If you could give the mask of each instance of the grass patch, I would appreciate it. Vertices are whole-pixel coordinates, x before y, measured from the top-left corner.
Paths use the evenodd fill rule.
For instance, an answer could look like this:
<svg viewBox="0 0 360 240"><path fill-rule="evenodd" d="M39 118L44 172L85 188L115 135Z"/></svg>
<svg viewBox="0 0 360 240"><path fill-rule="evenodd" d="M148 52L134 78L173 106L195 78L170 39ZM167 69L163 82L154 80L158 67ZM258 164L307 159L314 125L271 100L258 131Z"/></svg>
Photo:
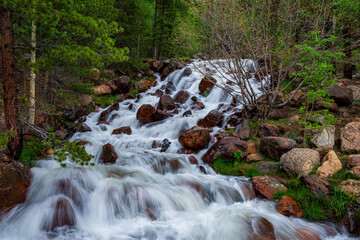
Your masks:
<svg viewBox="0 0 360 240"><path fill-rule="evenodd" d="M106 95L104 96L95 96L94 99L95 104L101 107L102 108L104 108L111 105L116 102L117 102L118 98L118 96L114 95Z"/></svg>
<svg viewBox="0 0 360 240"><path fill-rule="evenodd" d="M217 158L219 159L216 159L213 165L213 169L217 172L224 175L240 176L241 174L239 173L243 173L243 176L248 177L253 177L255 176L264 175L264 173L259 173L258 169L255 167L260 163L249 163L242 161L241 162L232 160L228 161L222 158Z"/></svg>
<svg viewBox="0 0 360 240"><path fill-rule="evenodd" d="M288 188L288 192L278 192L274 194L274 199L279 199L281 196L286 195L291 197L296 200L299 205L304 211L304 217L310 220L315 221L329 220L334 219L339 220L348 213L346 207L348 205L356 204L356 199L345 194L339 189L334 187L333 190L333 194L331 197L319 196L315 195L301 183L300 179L292 178L285 184Z"/></svg>

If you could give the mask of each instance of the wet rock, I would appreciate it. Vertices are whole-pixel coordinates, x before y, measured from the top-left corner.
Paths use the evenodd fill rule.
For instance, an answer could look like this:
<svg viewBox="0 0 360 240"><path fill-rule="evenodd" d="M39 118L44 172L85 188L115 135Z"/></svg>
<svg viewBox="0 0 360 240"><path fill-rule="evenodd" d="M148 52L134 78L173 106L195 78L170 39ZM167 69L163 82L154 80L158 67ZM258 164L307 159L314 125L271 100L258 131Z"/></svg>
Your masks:
<svg viewBox="0 0 360 240"><path fill-rule="evenodd" d="M176 91L176 87L174 86L172 82L168 82L165 87L165 93L168 94L172 93L172 92Z"/></svg>
<svg viewBox="0 0 360 240"><path fill-rule="evenodd" d="M264 158L262 154L258 153L252 153L254 154L250 154L246 157L246 161L249 162L255 161L256 162L264 160Z"/></svg>
<svg viewBox="0 0 360 240"><path fill-rule="evenodd" d="M212 165L214 161L218 158L223 158L226 160L230 160L234 158L234 153L237 152L242 152L242 156L243 158L247 156L247 143L243 141L238 138L228 136L223 138L219 140L213 145L209 148L207 152L204 154L202 158L204 162L209 164Z"/></svg>
<svg viewBox="0 0 360 240"><path fill-rule="evenodd" d="M179 170L181 166L181 164L179 160L175 159L176 160L169 160L168 162L173 172L175 172Z"/></svg>
<svg viewBox="0 0 360 240"><path fill-rule="evenodd" d="M298 239L305 240L319 240L321 239L319 235L315 230L308 228L300 228L296 230L295 235Z"/></svg>
<svg viewBox="0 0 360 240"><path fill-rule="evenodd" d="M279 200L275 206L277 211L281 214L285 216L290 217L301 218L303 215L303 211L293 199L289 196L283 195Z"/></svg>
<svg viewBox="0 0 360 240"><path fill-rule="evenodd" d="M205 147L210 141L211 140L210 131L209 129L194 127L182 133L179 137L179 142L186 148L195 149L201 149Z"/></svg>
<svg viewBox="0 0 360 240"><path fill-rule="evenodd" d="M348 179L350 180L343 181L340 185L340 189L347 195L353 197L355 197L359 204L360 202L360 180Z"/></svg>
<svg viewBox="0 0 360 240"><path fill-rule="evenodd" d="M275 179L269 176L264 175L266 176L256 176L252 178L252 182L256 193L261 195L269 200L273 199L275 193L281 191L286 192L288 189L282 184Z"/></svg>
<svg viewBox="0 0 360 240"><path fill-rule="evenodd" d="M197 165L198 164L198 160L193 156L189 156L189 158L188 158L190 163L193 164Z"/></svg>
<svg viewBox="0 0 360 240"><path fill-rule="evenodd" d="M58 194L62 194L67 197L70 198L73 202L75 204L78 206L81 206L83 199L83 198L80 192L77 188L73 183L71 179L67 178L62 178L64 179L59 179L55 184L55 192Z"/></svg>
<svg viewBox="0 0 360 240"><path fill-rule="evenodd" d="M235 128L235 133L239 134L240 139L245 140L249 138L250 136L250 130L249 121L247 120L245 120Z"/></svg>
<svg viewBox="0 0 360 240"><path fill-rule="evenodd" d="M115 80L114 83L118 90L118 92L123 93L128 93L130 90L132 82L130 78L127 76L121 76Z"/></svg>
<svg viewBox="0 0 360 240"><path fill-rule="evenodd" d="M276 119L284 118L288 117L288 114L286 109L276 109L271 111L270 111L268 115L269 118Z"/></svg>
<svg viewBox="0 0 360 240"><path fill-rule="evenodd" d="M217 110L212 110L202 119L198 121L197 125L204 128L209 128L221 125L223 118L223 114Z"/></svg>
<svg viewBox="0 0 360 240"><path fill-rule="evenodd" d="M113 130L112 134L114 135L123 134L131 135L132 131L131 127L130 126L127 126L119 128Z"/></svg>
<svg viewBox="0 0 360 240"><path fill-rule="evenodd" d="M347 167L350 168L360 166L360 154L358 155L349 155L347 163Z"/></svg>
<svg viewBox="0 0 360 240"><path fill-rule="evenodd" d="M285 170L285 172L289 175L303 176L307 176L312 170L315 166L316 165L320 163L320 157L318 152L314 150L310 149L302 148L295 148L290 151L282 155L280 160L280 164L281 168Z"/></svg>
<svg viewBox="0 0 360 240"><path fill-rule="evenodd" d="M73 208L70 203L66 198L62 197L60 197L53 206L54 210L53 217L50 223L47 224L43 226L43 230L48 231L54 231L56 228L66 226L74 226L75 224L75 213Z"/></svg>
<svg viewBox="0 0 360 240"><path fill-rule="evenodd" d="M84 146L88 144L92 145L91 144L91 143L87 141L79 141L75 144L79 146Z"/></svg>
<svg viewBox="0 0 360 240"><path fill-rule="evenodd" d="M184 90L180 90L174 97L174 101L178 103L182 104L186 102L190 96L189 92L188 92Z"/></svg>
<svg viewBox="0 0 360 240"><path fill-rule="evenodd" d="M148 208L147 207L146 212L147 216L152 220L154 221L158 219L157 218L155 214L152 212L154 211L152 211Z"/></svg>
<svg viewBox="0 0 360 240"><path fill-rule="evenodd" d="M144 104L138 109L137 114L136 116L139 121L144 124L148 123L153 122L153 115L155 114L156 110L154 107L149 104Z"/></svg>
<svg viewBox="0 0 360 240"><path fill-rule="evenodd" d="M192 72L191 68L188 67L184 69L183 74L183 75L188 76L189 76L193 73Z"/></svg>
<svg viewBox="0 0 360 240"><path fill-rule="evenodd" d="M324 158L322 162L322 165L318 168L316 173L320 175L322 177L327 177L331 176L335 173L342 169L342 164L341 162L334 151L332 150L330 150Z"/></svg>
<svg viewBox="0 0 360 240"><path fill-rule="evenodd" d="M166 111L175 109L175 103L171 96L166 94L161 96L156 109Z"/></svg>
<svg viewBox="0 0 360 240"><path fill-rule="evenodd" d="M262 163L257 166L257 168L260 173L263 173L279 169L280 165L278 162L264 162L266 163Z"/></svg>
<svg viewBox="0 0 360 240"><path fill-rule="evenodd" d="M341 151L345 151L349 153L355 153L360 152L360 123L358 122L350 122L352 123L348 123L345 127L341 129L341 133L340 137L341 143Z"/></svg>
<svg viewBox="0 0 360 240"><path fill-rule="evenodd" d="M332 127L326 128L325 128L320 132L316 134L315 134L314 138L310 141L312 145L313 145L317 148L327 147L328 146L332 148L335 144L334 136L335 134L335 128L333 125Z"/></svg>
<svg viewBox="0 0 360 240"><path fill-rule="evenodd" d="M352 104L353 100L353 94L351 89L345 87L339 86L330 86L332 87L327 87L328 93L330 96L335 102L336 103L340 105L344 105L346 106Z"/></svg>
<svg viewBox="0 0 360 240"><path fill-rule="evenodd" d="M204 173L205 174L207 174L207 172L204 166L200 165L199 167L200 171Z"/></svg>
<svg viewBox="0 0 360 240"><path fill-rule="evenodd" d="M163 68L161 79L163 80L173 72L180 67L179 63L176 61L174 60L172 61L164 67L164 70Z"/></svg>
<svg viewBox="0 0 360 240"><path fill-rule="evenodd" d="M188 110L183 113L183 117L188 117L192 115L192 114L191 110Z"/></svg>
<svg viewBox="0 0 360 240"><path fill-rule="evenodd" d="M275 126L276 125L267 124L263 124L259 129L258 135L263 138L264 137L271 137L269 136L278 137L280 135L280 131L279 127Z"/></svg>
<svg viewBox="0 0 360 240"><path fill-rule="evenodd" d="M353 234L357 234L358 228L359 227L357 223L357 217L358 207L350 206L346 206L345 205L347 214L341 219L340 223L349 233Z"/></svg>
<svg viewBox="0 0 360 240"><path fill-rule="evenodd" d="M110 95L112 93L112 89L107 85L103 84L104 85L97 85L90 88L94 90L94 94L97 95Z"/></svg>
<svg viewBox="0 0 360 240"><path fill-rule="evenodd" d="M205 107L205 105L201 102L199 102L194 105L192 105L192 109L199 110L206 108Z"/></svg>
<svg viewBox="0 0 360 240"><path fill-rule="evenodd" d="M78 131L81 132L90 132L91 130L89 126L87 124L83 123L81 124L80 125Z"/></svg>
<svg viewBox="0 0 360 240"><path fill-rule="evenodd" d="M161 152L164 152L170 147L171 143L168 139L164 139L162 142L161 147Z"/></svg>
<svg viewBox="0 0 360 240"><path fill-rule="evenodd" d="M249 239L254 240L276 240L276 238L274 232L274 227L271 222L270 222L266 219L262 217L256 217L252 219L251 220L250 224L251 228L251 231L253 236Z"/></svg>
<svg viewBox="0 0 360 240"><path fill-rule="evenodd" d="M96 124L99 125L109 125L111 124L107 121L100 121ZM107 129L105 128L104 127L105 130L103 130L103 128L101 129L104 131Z"/></svg>
<svg viewBox="0 0 360 240"><path fill-rule="evenodd" d="M152 116L153 121L161 121L169 117L172 117L173 115L173 114L160 110L156 110L156 111Z"/></svg>
<svg viewBox="0 0 360 240"><path fill-rule="evenodd" d="M195 150L186 148L182 148L178 150L177 153L180 154L192 154L195 152L193 151Z"/></svg>
<svg viewBox="0 0 360 240"><path fill-rule="evenodd" d="M324 178L317 175L310 175L302 178L307 188L314 194L320 197L326 195L324 196L329 196L332 190L330 183Z"/></svg>
<svg viewBox="0 0 360 240"><path fill-rule="evenodd" d="M261 139L260 144L260 151L264 154L270 157L275 159L279 159L283 154L289 151L297 146L296 141L288 138L278 137L265 137Z"/></svg>
<svg viewBox="0 0 360 240"><path fill-rule="evenodd" d="M111 144L105 144L102 149L101 162L106 164L107 163L111 163L111 164L115 163L118 157L118 156L114 148Z"/></svg>
<svg viewBox="0 0 360 240"><path fill-rule="evenodd" d="M117 102L112 105L107 109L102 112L101 113L98 121L100 122L102 121L106 121L108 120L108 116L109 116L111 112L119 110L119 103Z"/></svg>
<svg viewBox="0 0 360 240"><path fill-rule="evenodd" d="M8 162L0 162L0 215L4 211L8 211L17 204L23 203L25 201L27 192L31 182L31 178L32 174L30 168L26 165L20 162L14 162L16 161Z"/></svg>
<svg viewBox="0 0 360 240"><path fill-rule="evenodd" d="M204 93L206 91L208 92L213 88L216 83L216 81L213 77L209 76L205 76L201 81L199 85L199 89L200 93Z"/></svg>
<svg viewBox="0 0 360 240"><path fill-rule="evenodd" d="M160 97L165 94L164 93L162 90L158 89L157 89L154 94L156 96Z"/></svg>

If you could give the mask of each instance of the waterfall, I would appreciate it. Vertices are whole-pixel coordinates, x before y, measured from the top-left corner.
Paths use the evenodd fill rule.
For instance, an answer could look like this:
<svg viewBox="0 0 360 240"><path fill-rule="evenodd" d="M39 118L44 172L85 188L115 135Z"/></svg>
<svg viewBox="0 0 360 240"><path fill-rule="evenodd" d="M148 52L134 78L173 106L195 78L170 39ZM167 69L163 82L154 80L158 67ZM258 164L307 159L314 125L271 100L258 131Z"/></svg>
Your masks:
<svg viewBox="0 0 360 240"><path fill-rule="evenodd" d="M254 192L250 180L244 177L223 176L215 173L213 169L200 160L207 149L202 150L194 155L205 170L206 174L195 164L190 163L187 155L177 153L182 147L178 140L179 133L196 125L198 120L221 104L230 105L234 99L220 88L216 87L204 97L198 90L199 84L204 75L200 72L212 72L214 78L219 79L224 75L232 77L225 72L216 72L213 65L226 66L225 61L221 60L209 62L199 60L188 66L192 71L190 75L184 73L185 69L176 70L163 81L158 77L158 84L146 92L140 94L142 98L120 102L119 110L111 112L109 119L116 114L109 125L97 125L101 112L93 112L87 117L86 124L91 128L91 132L77 133L73 136L72 141L87 141L86 148L87 152L93 155L95 166L81 167L74 165L68 159L66 168L60 168L59 163L51 159L35 160L32 183L25 203L17 206L0 220L0 239L5 240L31 239L114 240L218 240L251 239L255 230L253 222L261 216L273 224L276 239L300 239L296 233L303 230L317 232L321 239L351 239L346 233L338 230L330 223L313 223L303 219L289 218L278 213L275 209L275 202L254 198ZM141 125L136 118L136 112L142 104L150 104L155 107L160 99L154 93L170 82L175 86L175 90L169 94L173 97L180 89L190 92L190 98L178 108L179 113L158 123ZM114 165L99 164L103 145L111 143L119 157ZM205 109L192 109L192 115L184 117L184 112L191 109L192 95L205 105ZM132 134L111 135L113 130L125 126L131 126ZM172 142L166 152L161 152L160 145L165 138ZM260 94L256 80L252 81L256 94ZM249 60L244 62L249 69L253 68L253 63ZM216 134L220 128L215 126L211 135ZM158 143L156 148L152 148L154 140ZM224 119L232 113L227 112Z"/></svg>

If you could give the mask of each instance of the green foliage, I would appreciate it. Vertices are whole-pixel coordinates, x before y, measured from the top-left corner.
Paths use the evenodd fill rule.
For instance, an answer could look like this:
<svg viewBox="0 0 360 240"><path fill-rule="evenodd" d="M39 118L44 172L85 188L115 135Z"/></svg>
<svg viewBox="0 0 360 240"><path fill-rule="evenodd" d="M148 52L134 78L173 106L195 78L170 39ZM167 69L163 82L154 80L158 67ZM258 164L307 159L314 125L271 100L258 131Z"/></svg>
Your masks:
<svg viewBox="0 0 360 240"><path fill-rule="evenodd" d="M233 154L235 159L238 160L240 160L243 156L243 152L241 151L237 151L239 152L234 152Z"/></svg>
<svg viewBox="0 0 360 240"><path fill-rule="evenodd" d="M260 171L255 167L249 167L248 169L247 167L244 173L244 176L247 177L252 177L262 175L258 172Z"/></svg>
<svg viewBox="0 0 360 240"><path fill-rule="evenodd" d="M300 56L300 61L303 65L303 69L298 73L295 76L302 78L308 89L307 93L308 95L306 102L304 104L299 110L305 113L305 120L299 120L299 124L305 125L304 139L307 140L307 129L321 129L325 127L328 127L336 123L335 117L327 110L323 110L322 113L313 114L313 111L315 102L320 100L329 105L334 101L329 97L325 88L335 83L337 79L332 77L335 70L333 65L334 61L341 58L343 54L339 52L332 52L327 49L327 45L331 43L336 39L333 35L327 38L319 38L320 32L310 32L310 38L301 45L296 45ZM314 122L310 120L321 116L325 116L321 124L317 121Z"/></svg>
<svg viewBox="0 0 360 240"><path fill-rule="evenodd" d="M229 175L238 176L239 174L239 170L243 169L242 168L241 163L236 161L227 161L222 158L217 158L219 159L216 159L213 165L214 170L219 173L225 175Z"/></svg>
<svg viewBox="0 0 360 240"><path fill-rule="evenodd" d="M90 163L94 156L87 153L84 146L80 146L75 143L77 142L66 142L64 146L54 152L54 159L60 163L62 167L67 167L67 164L63 162L68 158L72 159L70 160L81 166L85 166L89 165L94 166L94 163Z"/></svg>
<svg viewBox="0 0 360 240"><path fill-rule="evenodd" d="M225 134L230 134L235 132L235 129L233 128L229 129L224 131Z"/></svg>
<svg viewBox="0 0 360 240"><path fill-rule="evenodd" d="M132 95L136 95L140 93L139 92L137 89L131 89L130 92Z"/></svg>
<svg viewBox="0 0 360 240"><path fill-rule="evenodd" d="M249 120L249 125L250 129L255 129L259 128L259 123L258 122L250 121Z"/></svg>
<svg viewBox="0 0 360 240"><path fill-rule="evenodd" d="M101 107L102 108L104 108L108 106L113 104L114 103L118 100L118 96L114 95L105 95L103 96L95 96L94 99L95 104Z"/></svg>
<svg viewBox="0 0 360 240"><path fill-rule="evenodd" d="M14 137L18 134L16 133L18 132L10 130L6 130L6 131L0 133L0 150L3 150L7 148L7 143L8 145L9 139L10 137Z"/></svg>

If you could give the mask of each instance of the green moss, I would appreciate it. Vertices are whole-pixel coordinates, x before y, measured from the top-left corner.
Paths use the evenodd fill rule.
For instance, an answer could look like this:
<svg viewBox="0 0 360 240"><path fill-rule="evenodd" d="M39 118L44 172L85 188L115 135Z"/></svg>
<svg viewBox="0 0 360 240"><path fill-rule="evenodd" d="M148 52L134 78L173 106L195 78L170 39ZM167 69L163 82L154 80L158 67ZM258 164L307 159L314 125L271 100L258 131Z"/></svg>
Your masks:
<svg viewBox="0 0 360 240"><path fill-rule="evenodd" d="M216 159L213 165L214 170L219 173L225 175L229 175L238 176L239 174L239 170L242 170L243 168L242 164L240 162L228 161L227 161L222 158L217 158L219 159Z"/></svg>
<svg viewBox="0 0 360 240"><path fill-rule="evenodd" d="M253 177L261 175L259 172L259 170L255 167L249 167L251 168L247 168L244 173L244 176L247 177Z"/></svg>
<svg viewBox="0 0 360 240"><path fill-rule="evenodd" d="M233 128L227 130L226 129L224 133L226 134L230 134L235 132L235 129Z"/></svg>

